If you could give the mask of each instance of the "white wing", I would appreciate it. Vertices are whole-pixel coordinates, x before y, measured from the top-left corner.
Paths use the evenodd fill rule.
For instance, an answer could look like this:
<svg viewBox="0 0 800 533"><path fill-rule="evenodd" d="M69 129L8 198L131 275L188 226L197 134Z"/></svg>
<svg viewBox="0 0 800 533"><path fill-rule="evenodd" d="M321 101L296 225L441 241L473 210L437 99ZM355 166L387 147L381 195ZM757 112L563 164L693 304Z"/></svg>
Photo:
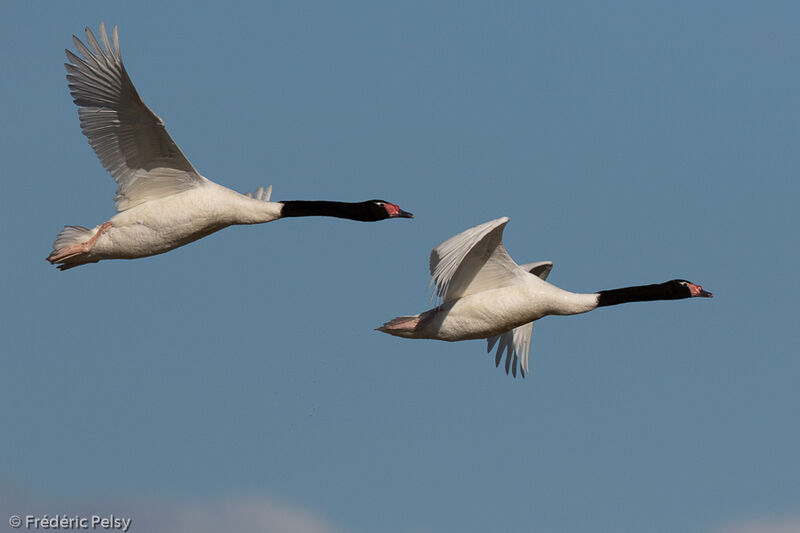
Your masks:
<svg viewBox="0 0 800 533"><path fill-rule="evenodd" d="M252 193L249 192L245 194L245 196L266 202L270 200L272 189L272 185L269 185L266 189L261 186Z"/></svg>
<svg viewBox="0 0 800 533"><path fill-rule="evenodd" d="M540 261L536 262L520 265L520 268L537 276L543 280L546 280L549 274L552 269L553 265L552 261Z"/></svg>
<svg viewBox="0 0 800 533"><path fill-rule="evenodd" d="M510 369L515 378L516 376L518 362L522 378L529 372L529 354L532 335L533 321L513 329L498 336L487 338L487 352L491 352L495 344L499 342L495 359L496 365L499 366L505 351L506 357L505 368L507 375ZM552 269L553 264L550 260L537 262L520 265L520 268L545 280Z"/></svg>
<svg viewBox="0 0 800 533"><path fill-rule="evenodd" d="M528 273L520 268L510 257L503 246L502 237L503 230L509 219L504 217L471 228L443 242L432 251L430 259L431 283L436 286L436 294L445 302L487 290L509 286L524 280Z"/></svg>
<svg viewBox="0 0 800 533"><path fill-rule="evenodd" d="M122 211L149 200L174 194L202 184L206 181L195 169L167 133L163 121L144 104L126 72L120 54L117 27L112 32L113 48L109 41L104 24L100 23L99 34L103 48L89 29L86 29L86 39L91 50L73 35L73 41L82 58L66 50L70 63L65 64L70 91L78 110L82 130L100 161L119 185L115 198L117 210Z"/></svg>
<svg viewBox="0 0 800 533"><path fill-rule="evenodd" d="M487 352L491 352L495 344L499 342L495 359L496 366L499 366L505 351L506 357L505 370L508 375L510 369L513 376L516 377L518 362L522 377L524 378L529 369L529 359L530 343L532 335L533 322L530 322L498 336L488 338Z"/></svg>

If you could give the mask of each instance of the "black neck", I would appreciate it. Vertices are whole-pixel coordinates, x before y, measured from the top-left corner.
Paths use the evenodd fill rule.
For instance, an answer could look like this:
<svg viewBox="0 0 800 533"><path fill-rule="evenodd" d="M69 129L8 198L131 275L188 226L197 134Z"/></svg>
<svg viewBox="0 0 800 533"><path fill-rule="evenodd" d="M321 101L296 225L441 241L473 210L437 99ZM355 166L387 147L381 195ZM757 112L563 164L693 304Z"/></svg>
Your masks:
<svg viewBox="0 0 800 533"><path fill-rule="evenodd" d="M361 221L370 221L374 220L369 211L363 203L359 203L328 201L282 201L283 206L281 213L281 217L296 217L319 216L335 217Z"/></svg>
<svg viewBox="0 0 800 533"><path fill-rule="evenodd" d="M599 292L598 307L633 302L644 301L665 300L678 299L687 297L689 295L676 290L674 284L668 282L666 283L628 287L602 291Z"/></svg>

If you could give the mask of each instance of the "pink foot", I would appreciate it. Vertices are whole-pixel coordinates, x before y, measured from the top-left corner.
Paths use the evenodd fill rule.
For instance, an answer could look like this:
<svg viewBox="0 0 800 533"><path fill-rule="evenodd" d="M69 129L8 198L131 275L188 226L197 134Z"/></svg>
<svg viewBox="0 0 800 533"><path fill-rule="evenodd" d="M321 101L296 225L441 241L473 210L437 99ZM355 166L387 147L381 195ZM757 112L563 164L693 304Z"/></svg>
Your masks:
<svg viewBox="0 0 800 533"><path fill-rule="evenodd" d="M111 228L112 226L111 222L104 222L98 229L98 230L91 238L84 242L65 247L53 252L47 259L52 263L57 263L78 255L90 252L94 247L100 236Z"/></svg>

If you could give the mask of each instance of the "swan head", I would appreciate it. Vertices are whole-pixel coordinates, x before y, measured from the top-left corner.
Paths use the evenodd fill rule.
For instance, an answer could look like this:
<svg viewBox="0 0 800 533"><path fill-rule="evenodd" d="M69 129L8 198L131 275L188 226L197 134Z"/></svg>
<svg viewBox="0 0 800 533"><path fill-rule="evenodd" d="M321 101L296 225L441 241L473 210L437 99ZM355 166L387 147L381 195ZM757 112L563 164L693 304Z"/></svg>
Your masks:
<svg viewBox="0 0 800 533"><path fill-rule="evenodd" d="M393 218L414 218L414 215L401 209L398 205L383 200L375 199L361 203L364 207L365 220L370 221L375 221Z"/></svg>
<svg viewBox="0 0 800 533"><path fill-rule="evenodd" d="M686 280L676 279L666 283L672 290L674 295L673 298L677 299L693 297L713 297L713 294L703 289L701 285L696 284Z"/></svg>

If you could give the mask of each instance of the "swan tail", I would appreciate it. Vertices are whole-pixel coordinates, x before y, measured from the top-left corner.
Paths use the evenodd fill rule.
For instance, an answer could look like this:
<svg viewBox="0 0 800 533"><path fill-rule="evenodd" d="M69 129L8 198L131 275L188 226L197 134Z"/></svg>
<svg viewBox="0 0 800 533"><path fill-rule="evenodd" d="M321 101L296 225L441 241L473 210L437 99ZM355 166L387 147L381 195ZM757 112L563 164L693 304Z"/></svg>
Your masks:
<svg viewBox="0 0 800 533"><path fill-rule="evenodd" d="M53 245L53 250L46 259L52 264L56 265L60 270L64 270L88 263L95 262L97 260L87 260L86 257L89 253L98 235L98 228L91 229L80 226L65 226L63 230L58 234Z"/></svg>
<svg viewBox="0 0 800 533"><path fill-rule="evenodd" d="M413 336L413 333L419 330L421 326L423 314L416 314L418 315L403 316L397 317L385 323L380 327L375 330L396 336L407 337Z"/></svg>

